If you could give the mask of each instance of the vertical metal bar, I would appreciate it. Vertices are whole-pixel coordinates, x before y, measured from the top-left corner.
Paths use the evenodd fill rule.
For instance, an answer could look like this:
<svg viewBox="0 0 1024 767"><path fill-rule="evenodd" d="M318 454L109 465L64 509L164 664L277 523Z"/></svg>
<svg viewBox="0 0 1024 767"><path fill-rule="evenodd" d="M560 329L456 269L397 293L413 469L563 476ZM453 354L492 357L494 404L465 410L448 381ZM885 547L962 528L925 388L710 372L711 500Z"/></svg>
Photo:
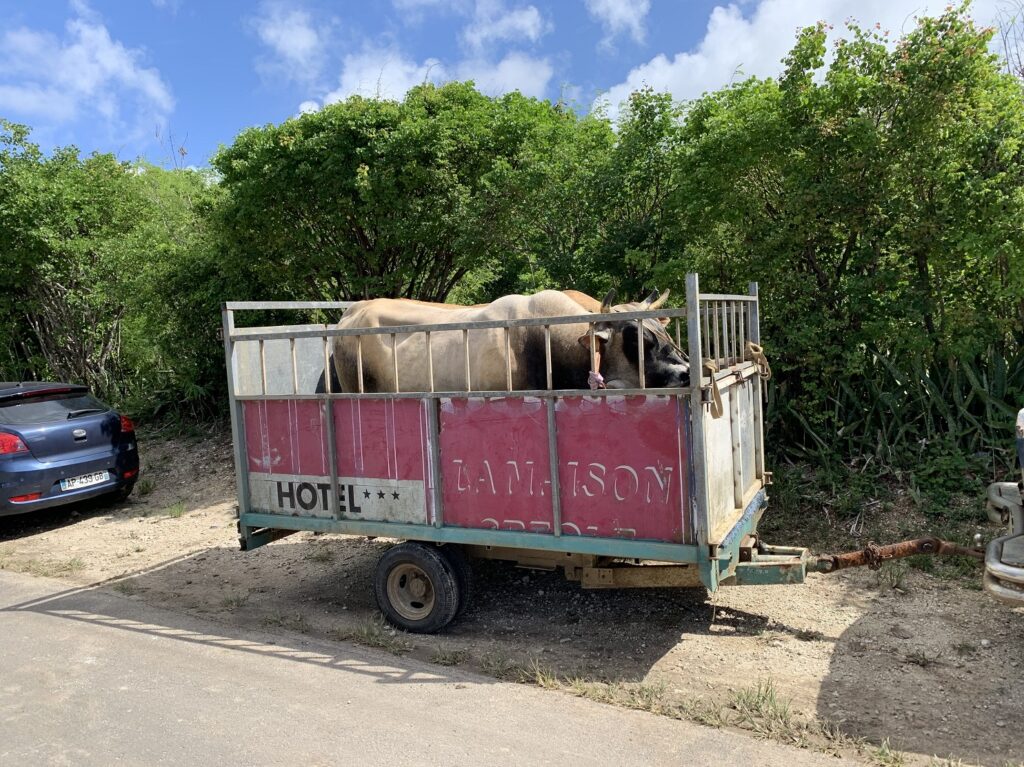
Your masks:
<svg viewBox="0 0 1024 767"><path fill-rule="evenodd" d="M551 476L552 522L553 526L553 534L557 537L561 535L561 507L559 473L559 465L557 445L555 404L555 397L546 397L549 456L549 469Z"/></svg>
<svg viewBox="0 0 1024 767"><path fill-rule="evenodd" d="M233 312L222 305L222 327L228 388L229 408L232 436L239 518L250 510L250 502L248 480L248 469L244 428L244 404L236 399L237 377L237 370L234 358L234 342L231 337L234 330ZM249 528L240 524L239 533L244 543L249 540Z"/></svg>
<svg viewBox="0 0 1024 767"><path fill-rule="evenodd" d="M358 393L364 393L364 380L363 367L362 344L363 335L356 335L357 351L357 366L358 388Z"/></svg>
<svg viewBox="0 0 1024 767"><path fill-rule="evenodd" d="M326 395L322 401L321 414L322 422L326 433L330 478L331 494L328 500L328 510L333 518L340 519L340 509L337 470L337 446L335 437L334 408L330 395L333 390L330 362L329 338L326 334L322 337L324 341L325 387Z"/></svg>
<svg viewBox="0 0 1024 767"><path fill-rule="evenodd" d="M742 380L729 387L728 391L729 401L729 413L731 432L731 448L734 509L742 509L744 492L743 479L740 408L740 401L745 384Z"/></svg>
<svg viewBox="0 0 1024 767"><path fill-rule="evenodd" d="M706 302L702 302L700 309L700 321L703 325L703 334L702 339L703 345L701 351L704 357L711 358L710 308L710 305Z"/></svg>
<svg viewBox="0 0 1024 767"><path fill-rule="evenodd" d="M731 362L735 363L739 355L738 350L737 305L734 301L729 301L730 324L730 352Z"/></svg>
<svg viewBox="0 0 1024 767"><path fill-rule="evenodd" d="M427 349L428 367L429 389L432 394L435 390L433 360L431 334L430 330L425 332Z"/></svg>
<svg viewBox="0 0 1024 767"><path fill-rule="evenodd" d="M428 398L423 401L428 413L428 448L430 452L430 465L432 486L431 491L432 505L434 513L433 525L439 528L443 526L443 496L441 482L439 427L438 409L441 402L432 398Z"/></svg>
<svg viewBox="0 0 1024 767"><path fill-rule="evenodd" d="M639 385L641 389L646 389L645 358L644 349L645 343L643 322L642 318L637 320L638 346L638 367Z"/></svg>
<svg viewBox="0 0 1024 767"><path fill-rule="evenodd" d="M590 370L599 374L596 350L596 340L593 323L588 323L589 331Z"/></svg>
<svg viewBox="0 0 1024 767"><path fill-rule="evenodd" d="M550 325L544 325L545 343L545 356L546 378L546 387L550 391L553 387L552 360L551 349L551 332Z"/></svg>
<svg viewBox="0 0 1024 767"><path fill-rule="evenodd" d="M674 321L675 327L675 338L677 347L680 349L682 348L681 337L681 317L676 317Z"/></svg>
<svg viewBox="0 0 1024 767"><path fill-rule="evenodd" d="M265 356L265 341L261 338L258 343L260 368L261 394L266 395L267 393L267 382Z"/></svg>
<svg viewBox="0 0 1024 767"><path fill-rule="evenodd" d="M738 324L739 332L739 355L741 362L745 356L745 349L747 333L746 329L747 317L747 310L746 301L739 304L739 320Z"/></svg>
<svg viewBox="0 0 1024 767"><path fill-rule="evenodd" d="M506 391L511 392L513 388L512 381L511 351L510 336L510 328L506 326L504 330L505 360L506 374Z"/></svg>
<svg viewBox="0 0 1024 767"><path fill-rule="evenodd" d="M719 302L719 311L721 315L722 329L722 353L723 359L719 366L727 365L731 356L730 345L731 341L729 332L728 315L728 302Z"/></svg>
<svg viewBox="0 0 1024 767"><path fill-rule="evenodd" d="M763 411L767 384L758 377L753 400L755 455L754 459L756 476L763 481L765 472L765 452ZM750 304L750 341L755 344L760 344L759 317L759 302L758 283L752 281L748 286L748 293L756 299Z"/></svg>
<svg viewBox="0 0 1024 767"><path fill-rule="evenodd" d="M709 514L705 440L705 413L702 397L703 369L700 304L699 299L699 282L697 273L690 273L686 276L688 340L690 355L691 377L690 401L691 435L690 455L693 469L692 508L692 520L695 542L698 546L706 547L709 539Z"/></svg>
<svg viewBox="0 0 1024 767"><path fill-rule="evenodd" d="M332 378L330 368L329 339L328 335L324 335L323 340L324 377L325 392L329 394L332 393Z"/></svg>
<svg viewBox="0 0 1024 767"><path fill-rule="evenodd" d="M719 311L718 302L709 302L709 308L713 313L712 317L713 321L713 345L712 356L716 363L720 362L721 356L719 317Z"/></svg>
<svg viewBox="0 0 1024 767"><path fill-rule="evenodd" d="M397 350L397 341L395 333L391 333L390 336L391 340L392 362L394 381L395 393L400 392L399 379L399 368Z"/></svg>
<svg viewBox="0 0 1024 767"><path fill-rule="evenodd" d="M328 395L322 402L322 412L328 444L328 455L330 475L331 495L329 501L329 510L334 519L341 519L339 492L337 442L335 434L334 401ZM354 406L358 407L362 404L356 401ZM353 499L347 499L350 506Z"/></svg>
<svg viewBox="0 0 1024 767"><path fill-rule="evenodd" d="M292 374L293 394L298 394L298 377L297 370L296 347L296 343L295 338L290 338L290 354Z"/></svg>
<svg viewBox="0 0 1024 767"><path fill-rule="evenodd" d="M465 357L465 371L466 391L468 392L472 391L470 353L468 335L468 329L463 329L464 359Z"/></svg>

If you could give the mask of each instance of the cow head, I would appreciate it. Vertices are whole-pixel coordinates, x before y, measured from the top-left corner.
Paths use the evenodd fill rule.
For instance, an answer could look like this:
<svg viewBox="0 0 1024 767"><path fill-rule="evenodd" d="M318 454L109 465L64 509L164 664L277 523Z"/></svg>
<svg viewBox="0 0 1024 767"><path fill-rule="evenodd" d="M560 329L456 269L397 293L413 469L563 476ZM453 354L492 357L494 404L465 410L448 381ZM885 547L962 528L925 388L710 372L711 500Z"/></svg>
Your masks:
<svg viewBox="0 0 1024 767"><path fill-rule="evenodd" d="M607 388L639 388L639 358L640 330L636 321L616 321L610 318L594 324L594 334L601 356L600 372ZM668 321L650 318L643 321L642 325L645 384L647 388L671 388L689 386L689 361L665 329ZM648 311L660 308L670 295L668 291L661 295L655 290L643 302L612 305L616 291L611 290L601 304L600 313L610 315L623 312ZM579 338L579 343L589 349L591 336L587 333Z"/></svg>

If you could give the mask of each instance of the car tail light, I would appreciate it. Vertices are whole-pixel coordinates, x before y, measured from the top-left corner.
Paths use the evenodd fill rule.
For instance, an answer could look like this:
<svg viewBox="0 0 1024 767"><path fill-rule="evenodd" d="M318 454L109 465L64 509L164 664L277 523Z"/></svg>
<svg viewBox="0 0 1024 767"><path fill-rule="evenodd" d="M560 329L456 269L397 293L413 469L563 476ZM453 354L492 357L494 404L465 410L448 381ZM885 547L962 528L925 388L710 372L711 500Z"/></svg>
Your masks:
<svg viewBox="0 0 1024 767"><path fill-rule="evenodd" d="M122 415L120 416L121 430L122 434L134 433L135 429L135 426L132 420L126 416Z"/></svg>
<svg viewBox="0 0 1024 767"><path fill-rule="evenodd" d="M5 432L0 432L0 455L16 454L28 452L28 448L21 438L17 435Z"/></svg>
<svg viewBox="0 0 1024 767"><path fill-rule="evenodd" d="M32 501L37 500L41 498L41 493L39 492L16 496L11 496L9 499L11 502L20 503Z"/></svg>
<svg viewBox="0 0 1024 767"><path fill-rule="evenodd" d="M122 478L126 480L136 477L138 473L138 469L132 469L123 471Z"/></svg>

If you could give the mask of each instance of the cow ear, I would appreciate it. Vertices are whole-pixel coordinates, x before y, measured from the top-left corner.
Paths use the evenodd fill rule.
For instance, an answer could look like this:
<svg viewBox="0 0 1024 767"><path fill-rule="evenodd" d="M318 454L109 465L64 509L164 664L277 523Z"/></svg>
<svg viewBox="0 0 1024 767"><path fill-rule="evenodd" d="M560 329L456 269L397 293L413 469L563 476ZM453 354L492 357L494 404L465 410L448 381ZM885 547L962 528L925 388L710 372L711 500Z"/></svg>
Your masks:
<svg viewBox="0 0 1024 767"><path fill-rule="evenodd" d="M641 306L642 310L646 310L650 309L655 308L652 304L659 296L659 292L656 288L648 296L648 297L641 302Z"/></svg>
<svg viewBox="0 0 1024 767"><path fill-rule="evenodd" d="M606 343L610 340L611 334L611 330L608 328L603 328L601 329L595 329L594 334L599 349L601 348L601 344ZM589 350L590 346L590 336L589 332L582 335L578 338L578 343L586 349Z"/></svg>

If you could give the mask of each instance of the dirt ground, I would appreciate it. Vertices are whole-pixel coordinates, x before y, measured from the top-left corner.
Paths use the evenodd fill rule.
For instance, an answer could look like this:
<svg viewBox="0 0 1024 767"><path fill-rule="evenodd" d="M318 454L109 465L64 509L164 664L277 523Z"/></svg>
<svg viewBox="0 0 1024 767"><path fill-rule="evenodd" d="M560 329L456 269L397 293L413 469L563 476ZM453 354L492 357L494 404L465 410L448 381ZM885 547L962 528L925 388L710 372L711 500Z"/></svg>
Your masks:
<svg viewBox="0 0 1024 767"><path fill-rule="evenodd" d="M885 751L866 753L878 763L929 763L929 758L999 766L1024 762L1024 611L1002 607L970 583L943 581L913 570L892 578L862 570L809 578L804 586L729 587L710 598L704 591L585 591L556 573L528 571L497 562L476 562L476 590L471 608L442 637L408 636L380 629L371 588L373 566L388 541L301 533L249 553L238 551L234 515L234 480L229 441L220 431L201 439L147 439L142 443L143 479L128 502L112 506L98 504L0 520L0 567L65 579L74 584L115 589L129 598L210 618L235 627L279 627L327 639L359 638L433 662L462 665L498 676L524 666L579 683L629 683L679 701L727 702L736 692L769 680L795 710L835 725L844 735L908 752L887 762Z"/></svg>

